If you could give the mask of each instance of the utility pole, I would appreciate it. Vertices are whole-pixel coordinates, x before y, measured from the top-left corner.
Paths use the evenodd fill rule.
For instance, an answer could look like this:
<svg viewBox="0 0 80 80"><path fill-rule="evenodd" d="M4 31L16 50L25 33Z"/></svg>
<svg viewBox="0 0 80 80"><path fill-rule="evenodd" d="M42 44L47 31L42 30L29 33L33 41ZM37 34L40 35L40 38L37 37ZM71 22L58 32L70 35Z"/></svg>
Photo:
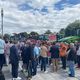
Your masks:
<svg viewBox="0 0 80 80"><path fill-rule="evenodd" d="M4 17L3 11L3 7L1 10L1 29L2 39L3 37L3 15Z"/></svg>

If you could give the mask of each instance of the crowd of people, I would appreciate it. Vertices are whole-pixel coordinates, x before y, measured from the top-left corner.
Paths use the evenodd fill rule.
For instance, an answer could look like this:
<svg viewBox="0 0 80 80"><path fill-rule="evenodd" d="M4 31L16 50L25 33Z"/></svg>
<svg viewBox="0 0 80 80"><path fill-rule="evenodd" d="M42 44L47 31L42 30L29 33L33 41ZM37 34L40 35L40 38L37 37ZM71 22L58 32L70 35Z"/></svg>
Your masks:
<svg viewBox="0 0 80 80"><path fill-rule="evenodd" d="M27 79L30 79L37 74L37 69L38 67L36 66L40 66L40 70L45 73L49 72L48 71L47 68L47 64L49 66L52 66L52 70L53 72L57 72L60 68L60 61L61 63L63 71L64 69L65 71L67 66L69 69L69 77L75 77L75 69L75 65L77 65L76 67L79 68L80 68L80 43L78 42L73 43L59 42L55 42L51 43L53 42L43 41L36 41L34 42L30 40L20 41L7 41L9 40L4 41L0 36L0 73L2 73L2 69L4 64L8 65L7 66L11 65L11 68L12 80L19 80L22 78L18 77L18 74L19 64L21 60L22 62L23 63L21 67L22 67L21 71L25 72L27 75Z"/></svg>

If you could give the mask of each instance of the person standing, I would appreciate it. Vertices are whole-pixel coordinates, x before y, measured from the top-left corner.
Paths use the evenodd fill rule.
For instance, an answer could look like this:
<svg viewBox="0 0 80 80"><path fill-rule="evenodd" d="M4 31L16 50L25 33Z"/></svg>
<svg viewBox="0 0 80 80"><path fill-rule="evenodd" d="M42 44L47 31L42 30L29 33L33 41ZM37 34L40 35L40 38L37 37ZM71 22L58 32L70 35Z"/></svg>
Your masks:
<svg viewBox="0 0 80 80"><path fill-rule="evenodd" d="M24 42L21 42L21 48L20 48L22 61L23 62L22 69L23 67L23 72L27 71L26 70L26 65L25 52L26 46Z"/></svg>
<svg viewBox="0 0 80 80"><path fill-rule="evenodd" d="M45 71L43 72L47 73L46 68L48 55L46 54L48 54L48 50L45 43L43 42L41 46L41 71Z"/></svg>
<svg viewBox="0 0 80 80"><path fill-rule="evenodd" d="M0 79L3 78L1 79L5 80L4 74L2 72L3 64L5 64L5 55L4 54L5 42L2 38L1 34L0 37L0 76L1 74Z"/></svg>
<svg viewBox="0 0 80 80"><path fill-rule="evenodd" d="M32 62L34 58L33 53L33 48L30 40L27 40L26 45L25 52L24 56L25 54L24 58L26 65L26 71L28 72L27 79L31 80L29 79L31 79L33 75L32 66Z"/></svg>
<svg viewBox="0 0 80 80"><path fill-rule="evenodd" d="M77 52L77 60L78 66L76 67L80 68L80 42L79 45Z"/></svg>
<svg viewBox="0 0 80 80"><path fill-rule="evenodd" d="M22 78L18 77L18 73L19 61L19 56L18 52L17 43L18 42L14 41L12 46L10 48L10 61L12 68L12 78L13 76L12 80L20 80Z"/></svg>
<svg viewBox="0 0 80 80"><path fill-rule="evenodd" d="M72 42L70 45L70 50L69 48L68 54L67 61L69 69L69 77L75 77L75 65L76 53L74 46L74 44Z"/></svg>
<svg viewBox="0 0 80 80"><path fill-rule="evenodd" d="M33 50L34 60L32 62L33 73L33 77L35 74L36 76L37 70L38 61L40 53L39 45L40 44L36 43L33 48Z"/></svg>
<svg viewBox="0 0 80 80"><path fill-rule="evenodd" d="M5 58L4 54L5 42L0 35L0 71L2 71L3 65L4 63L5 65Z"/></svg>
<svg viewBox="0 0 80 80"><path fill-rule="evenodd" d="M5 50L4 54L5 52L6 63L7 67L9 65L9 61L10 49L10 43L7 41L5 41Z"/></svg>
<svg viewBox="0 0 80 80"><path fill-rule="evenodd" d="M63 43L61 43L60 46L60 55L62 63L62 69L66 70L66 62L67 60L66 55L67 49L67 45Z"/></svg>
<svg viewBox="0 0 80 80"><path fill-rule="evenodd" d="M59 45L57 43L53 43L53 44L50 50L51 54L51 56L53 67L53 71L57 71L58 70L58 66L59 56Z"/></svg>

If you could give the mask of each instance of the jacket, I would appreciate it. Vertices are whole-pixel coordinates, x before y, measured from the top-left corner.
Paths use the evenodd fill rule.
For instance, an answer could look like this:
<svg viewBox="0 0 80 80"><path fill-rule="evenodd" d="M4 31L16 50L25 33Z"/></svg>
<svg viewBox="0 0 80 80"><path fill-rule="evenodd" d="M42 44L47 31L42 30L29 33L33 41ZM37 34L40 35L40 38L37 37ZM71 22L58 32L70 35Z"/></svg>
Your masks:
<svg viewBox="0 0 80 80"><path fill-rule="evenodd" d="M76 57L76 52L74 48L71 48L67 58L68 61L75 61Z"/></svg>
<svg viewBox="0 0 80 80"><path fill-rule="evenodd" d="M24 59L25 57L25 62L28 63L30 62L28 61L32 61L34 58L33 51L33 47L32 46L28 46L29 47L26 47L25 51L25 55Z"/></svg>
<svg viewBox="0 0 80 80"><path fill-rule="evenodd" d="M10 48L10 61L11 63L15 63L15 64L19 62L19 56L17 47L14 45Z"/></svg>

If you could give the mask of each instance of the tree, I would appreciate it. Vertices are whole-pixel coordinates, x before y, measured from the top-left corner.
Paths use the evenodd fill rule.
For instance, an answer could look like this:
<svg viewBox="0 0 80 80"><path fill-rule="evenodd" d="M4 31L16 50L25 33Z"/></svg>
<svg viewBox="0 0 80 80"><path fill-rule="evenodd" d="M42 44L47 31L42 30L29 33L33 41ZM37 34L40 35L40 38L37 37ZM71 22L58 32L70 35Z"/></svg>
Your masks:
<svg viewBox="0 0 80 80"><path fill-rule="evenodd" d="M49 30L48 30L43 34L51 34L53 33Z"/></svg>
<svg viewBox="0 0 80 80"><path fill-rule="evenodd" d="M65 29L63 28L58 32L61 34L65 34Z"/></svg>
<svg viewBox="0 0 80 80"><path fill-rule="evenodd" d="M65 35L65 29L63 27L59 32L60 37L63 38Z"/></svg>
<svg viewBox="0 0 80 80"><path fill-rule="evenodd" d="M29 34L33 36L40 35L36 32L32 31L32 32Z"/></svg>
<svg viewBox="0 0 80 80"><path fill-rule="evenodd" d="M10 35L8 34L4 34L4 40L10 40Z"/></svg>
<svg viewBox="0 0 80 80"><path fill-rule="evenodd" d="M75 22L69 24L65 30L65 36L74 36L79 35L79 32L77 31L80 31L80 20L76 20Z"/></svg>
<svg viewBox="0 0 80 80"><path fill-rule="evenodd" d="M34 39L38 39L39 35L37 32L32 31L29 35L29 37Z"/></svg>
<svg viewBox="0 0 80 80"><path fill-rule="evenodd" d="M28 36L27 32L21 32L23 33L19 33L19 37L25 38L29 37Z"/></svg>

